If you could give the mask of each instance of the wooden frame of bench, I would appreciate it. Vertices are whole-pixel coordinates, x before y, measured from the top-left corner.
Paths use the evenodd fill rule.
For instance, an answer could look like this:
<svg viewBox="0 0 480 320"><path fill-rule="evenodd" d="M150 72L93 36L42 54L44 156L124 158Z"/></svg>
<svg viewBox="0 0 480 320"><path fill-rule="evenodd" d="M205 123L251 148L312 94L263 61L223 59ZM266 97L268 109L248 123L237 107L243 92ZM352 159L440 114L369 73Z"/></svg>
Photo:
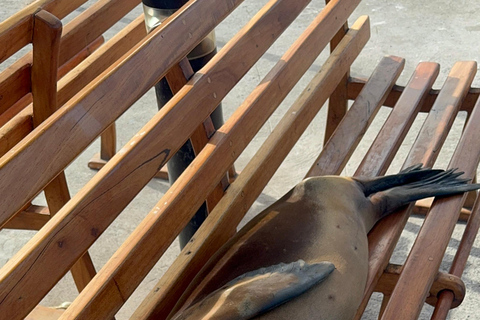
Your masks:
<svg viewBox="0 0 480 320"><path fill-rule="evenodd" d="M0 314L11 319L24 318L88 249L116 217L182 144L191 136L201 148L194 161L60 318L103 319L113 317L161 256L205 199L212 199L210 216L134 314L133 319L167 318L187 286L209 257L236 232L236 227L325 101L330 98L326 144L307 175L340 174L381 105L395 106L357 170L356 175L377 175L385 173L417 113L430 112L403 166L420 163L432 165L458 111L469 111L469 119L449 167L459 167L473 178L480 156L479 136L474 126L480 116L479 90L470 88L476 69L475 62L460 62L455 65L441 90L430 90L440 67L434 63L420 63L410 81L403 89L394 85L403 68L404 60L395 56L384 57L367 82L350 78L348 69L369 38L369 20L364 16L348 29L345 22L360 0L331 0L260 84L218 131L211 135L208 117L215 107L310 1L271 0L201 71L193 75L184 56L223 19L239 5L241 1L192 0L150 34L144 37L124 57L115 56L113 65L94 80L90 79L72 99L66 99L63 107L41 121L33 131L0 159L0 191L4 196L0 201L0 225L5 226L23 215L25 204L50 185L73 159L162 77L166 76L176 95L99 172L85 187L68 202L63 202L58 211L39 231L0 271ZM361 316L373 291L382 292L385 296L380 315L381 319L416 319L425 301L436 305L434 319L444 319L448 310L462 302L465 288L460 278L480 223L478 202L474 205L459 249L448 274L439 272L439 266L466 195L435 200L410 254L404 266L389 265L389 259L413 206L384 219L369 235L370 263L369 277L364 299L356 317ZM223 176L256 133L330 40L332 44L332 54L246 167L225 193L218 186ZM111 51L98 49L81 70L89 70ZM433 241L428 235L432 230L443 235ZM345 107L351 97L355 100L347 113ZM128 30L137 30L141 20L137 20ZM122 93L122 97L111 91L112 86ZM56 75L56 68L50 67L50 75ZM55 29L52 22L44 33ZM126 77L137 86L125 82Z"/></svg>

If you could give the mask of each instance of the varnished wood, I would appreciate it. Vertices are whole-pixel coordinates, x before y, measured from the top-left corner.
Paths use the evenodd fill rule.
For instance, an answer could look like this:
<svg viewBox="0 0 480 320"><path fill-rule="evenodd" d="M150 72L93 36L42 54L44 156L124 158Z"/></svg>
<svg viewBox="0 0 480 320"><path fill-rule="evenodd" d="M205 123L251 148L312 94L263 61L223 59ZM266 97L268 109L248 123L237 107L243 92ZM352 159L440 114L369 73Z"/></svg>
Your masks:
<svg viewBox="0 0 480 320"><path fill-rule="evenodd" d="M249 112L234 126L225 124L222 131L217 131L203 151L215 151L216 157L200 157L201 152L183 174L184 179L178 179L147 217L140 224L121 248L112 257L91 284L91 290L79 295L67 312L64 317L90 318L95 317L108 317L119 308L169 245L229 168L232 162L239 154L301 76L328 42L328 36L324 33L326 29L338 27L354 8L356 3L340 4L335 0L315 21L317 28L309 28L307 33L301 36L279 63L267 76L247 100L253 102L257 112ZM220 86L226 84L227 79L233 80L239 66L247 68L248 64L230 64L230 52L243 52L251 54L258 54L267 47L278 29L283 29L306 5L307 1L297 1L293 7L292 2L277 0L268 3L240 33L242 38L235 37L230 41L236 41L226 45L197 75L201 79L207 78L206 85L215 85L214 98L222 98ZM216 61L225 63L228 77L223 77L221 83L215 83L220 77L211 72ZM197 81L194 85L190 83L161 109L159 113L169 108L172 102L185 90L203 89ZM282 25L271 24L279 15L282 16ZM256 33L257 28L264 29L269 25L269 33ZM225 134L231 126L233 138L227 139ZM239 110L248 109L250 102L241 105ZM189 127L186 119L181 119L185 128ZM190 113L190 118L206 118L207 114L201 117L195 117ZM173 128L178 119L171 119ZM219 100L213 100L215 108L218 104ZM147 131L143 137L148 137L151 132ZM121 290L121 297L115 290ZM159 133L154 136L159 141ZM178 103L174 110L179 110ZM154 234L156 241L151 241ZM335 13L327 15L330 10ZM164 131L166 127L159 125ZM189 199L188 203L181 199ZM233 54L232 59L238 58ZM199 94L196 98L203 96Z"/></svg>
<svg viewBox="0 0 480 320"><path fill-rule="evenodd" d="M40 230L50 219L50 214L48 208L49 207L32 205L27 210L23 211L18 214L5 225L4 229L36 230Z"/></svg>
<svg viewBox="0 0 480 320"><path fill-rule="evenodd" d="M480 88L470 88L460 108L461 111L471 112L476 102L480 96ZM353 77L349 79L348 86L348 99L355 100L365 84L366 79ZM395 85L392 89L384 103L385 106L393 107L397 101L404 89L404 87L399 85ZM436 89L432 89L428 94L419 112L429 112L435 101L440 91Z"/></svg>
<svg viewBox="0 0 480 320"><path fill-rule="evenodd" d="M391 113L380 130L356 171L355 175L362 176L369 176L384 175L398 150L420 109L439 72L439 65L435 63L423 62L418 65Z"/></svg>
<svg viewBox="0 0 480 320"><path fill-rule="evenodd" d="M39 305L24 319L27 320L56 320L63 314L64 310L62 309L58 309L46 307Z"/></svg>
<svg viewBox="0 0 480 320"><path fill-rule="evenodd" d="M437 127L441 125L442 120L452 124L453 118L456 114L452 109L459 108L462 99L454 93L458 90L468 90L469 82L471 83L471 74L467 79L463 78L460 84L458 80L462 74L462 70L457 66L449 75L439 97L440 98L432 108L432 113L428 115L422 128L420 131L416 140L410 151L410 155L403 165L404 168L420 163L426 166L432 166L438 155L438 151L444 143L449 127L444 127L445 130L436 130ZM396 244L411 212L413 205L411 205L397 214L388 216L375 226L369 234L369 273L364 298L357 312L355 319L360 319L377 282L386 266ZM434 141L430 148L426 148L422 143L429 140ZM451 106L449 101L452 97L456 97L453 101L453 108Z"/></svg>
<svg viewBox="0 0 480 320"><path fill-rule="evenodd" d="M7 110L19 100L31 91L31 54L30 57L19 59L6 69L0 73L0 113L4 113Z"/></svg>
<svg viewBox="0 0 480 320"><path fill-rule="evenodd" d="M331 94L329 98L329 103L326 124L324 140L325 145L329 139L340 122L346 113L348 105L348 94L347 90L348 86L348 81L350 74L349 70L348 70L338 85L335 91ZM330 51L333 52L336 47L341 40L345 35L348 30L348 23L347 21L333 37L330 43ZM330 0L326 0L327 4Z"/></svg>
<svg viewBox="0 0 480 320"><path fill-rule="evenodd" d="M203 39L219 21L234 9L242 1L229 2L220 6L216 3L212 4L210 1L195 2L183 10L179 10L175 15L146 37L130 52L126 58L114 64L93 84L85 88L77 96L51 117L51 121L44 122L40 127L18 145L15 151L0 159L0 172L9 172L10 179L5 175L0 186L4 195L5 204L0 211L0 226L4 224L12 215L19 210L26 199L32 199L58 172L64 168L109 125L166 73L171 66L192 50L196 43ZM33 167L25 169L21 164L28 159L34 159L39 163L50 163L49 170L40 171ZM185 34L186 39L178 47L159 45L161 43L178 40L178 33ZM61 142L68 138L56 132L68 132L78 138L65 143ZM196 19L198 13L206 12L205 19ZM132 80L138 81L136 86L131 86ZM23 186L17 189L13 186L17 183ZM185 19L192 22L188 24L181 23ZM116 86L117 90L111 91L112 84ZM7 196L8 190L12 193L12 197ZM211 14L213 7L216 15ZM97 120L91 123L92 117ZM151 66L157 64L157 69ZM123 92L122 96L117 94Z"/></svg>
<svg viewBox="0 0 480 320"><path fill-rule="evenodd" d="M451 307L456 307L460 305L465 296L465 284L459 277L445 272L437 272L434 276L434 281L429 289L429 293L425 301L427 303L433 306L436 304L438 295L445 290L453 292L454 296L454 303ZM390 297L394 289L398 282L403 266L399 265L389 264L386 268L377 285L375 291ZM419 300L420 304L422 304Z"/></svg>
<svg viewBox="0 0 480 320"><path fill-rule="evenodd" d="M62 78L69 72L77 66L83 61L100 47L104 44L105 40L103 36L100 36L90 44L79 52L69 60L64 63L64 64L59 66L57 74L57 78L60 79Z"/></svg>
<svg viewBox="0 0 480 320"><path fill-rule="evenodd" d="M4 125L0 127L0 156L4 155L19 142L30 133L33 129L33 120L32 118L33 110L32 106L26 108L21 111L14 117Z"/></svg>
<svg viewBox="0 0 480 320"><path fill-rule="evenodd" d="M43 10L35 14L33 40L32 90L33 100L33 125L36 127L49 118L57 109L57 74L60 43L60 39L62 28L61 22L54 16ZM52 217L70 200L70 196L64 172L60 172L44 189L45 197L49 208L49 212ZM90 257L87 252L73 266L71 270L76 285L79 291L83 290L96 273Z"/></svg>
<svg viewBox="0 0 480 320"><path fill-rule="evenodd" d="M402 58L391 56L387 56L382 59L357 99L351 107L349 112L343 119L315 162L306 175L307 177L327 174L340 174L351 155L358 144L361 138L372 121L395 82L400 75L405 62Z"/></svg>
<svg viewBox="0 0 480 320"><path fill-rule="evenodd" d="M458 195L437 200L426 219L419 233L411 251L406 261L398 283L385 310L382 319L416 319L422 307L418 302L424 300L428 293L428 288L432 285L435 273L438 269L459 215L465 196ZM444 86L446 90L452 93L448 96L439 96L437 102L444 105L446 112L442 115L438 113L429 113L439 120L440 128L449 128L454 121L450 119L455 115L471 84L477 68L476 62L458 62L454 66ZM480 139L480 134L476 128L476 124L468 123L451 161L449 167L458 167L465 172L465 177L472 177L477 166L480 155L480 146L474 142ZM416 140L427 146L423 149L427 153L431 150L439 150L434 146L437 139L432 139L427 142L420 138ZM421 130L440 132L437 128L431 127L427 121ZM407 162L413 157L424 157L412 151L407 158ZM439 138L446 134L448 130L442 130ZM437 235L434 239L430 236L433 232Z"/></svg>
<svg viewBox="0 0 480 320"><path fill-rule="evenodd" d="M433 202L433 199L424 199L416 202L414 207L413 208L412 214L423 216L427 215L430 209ZM462 208L460 212L459 219L459 221L467 222L471 214L471 210L465 209L467 208Z"/></svg>
<svg viewBox="0 0 480 320"><path fill-rule="evenodd" d="M34 21L34 27L32 43L33 43L33 62L31 74L32 79L33 111L33 120L35 128L57 110L57 81L58 55L60 47L60 38L62 30L62 26L61 21L51 14L43 10L35 14Z"/></svg>
<svg viewBox="0 0 480 320"><path fill-rule="evenodd" d="M365 44L369 36L369 25L367 17L362 17L353 26L345 38L339 45L334 56L330 57L319 72L292 107L287 111L284 117L264 144L242 172L230 186L227 192L179 256L132 316L133 319L165 318L193 278L210 256L227 241L244 215L260 193L314 116L320 109L339 81L342 73L346 71ZM232 121L228 119L226 126Z"/></svg>
<svg viewBox="0 0 480 320"><path fill-rule="evenodd" d="M1 130L2 125L3 126L11 120L16 116L29 105L33 102L32 96L30 92L20 99L9 108L3 113L0 116L0 132ZM29 108L31 112L29 112L30 116L31 116L33 111L31 107Z"/></svg>
<svg viewBox="0 0 480 320"><path fill-rule="evenodd" d="M31 307L61 278L72 262L88 248L137 193L154 175L169 157L191 134L188 129L193 131L213 110L224 96L239 80L263 53L306 3L298 3L294 11L291 6L276 6L269 11L265 10L256 17L258 21L247 26L243 38L236 37L215 56L203 70L168 103L152 119L127 146L116 154L117 160L112 159L78 195L32 238L33 250L21 251L2 268L0 275L2 279L0 292L9 293L0 309L19 300L10 297L16 296L15 291L21 292L23 308L28 311L27 305ZM188 41L182 43L184 50L148 43L168 39L177 39L179 30L186 29L195 34L192 38L202 40L209 31L209 22L216 23L239 3L219 3L215 1L197 1L180 11L145 38L148 44L136 49L144 54L132 54L115 69L110 72L108 80L86 89L97 91L85 96L78 94L75 109L88 106L89 117L83 117L84 111L74 114L92 130L87 130L79 123L73 123L75 128L79 127L83 136L89 134L96 137L95 128L88 125L88 120L96 114L94 104L106 116L110 117L133 98L128 93L146 90L161 77L165 69L150 67L148 60L153 59L152 63L166 57L172 62L184 53L189 52L194 44ZM142 80L137 86L131 86L131 77L126 84L118 81L116 93L111 90L112 79L124 80L127 69ZM58 250L69 253L56 263L54 269L42 267L42 263L51 264L50 254L56 255ZM62 122L59 118L70 109L65 106L50 118L57 127ZM77 233L79 227L77 223L88 223L95 220L95 225L87 226L89 236ZM112 295L107 295L112 301L123 303L123 298L118 296L118 287L114 284ZM49 159L50 169L61 161L62 152L53 152L54 158ZM247 54L245 64L235 64L239 50ZM36 291L25 294L22 286L33 286L32 279L35 283ZM42 138L37 136L25 150L32 150L33 144L41 144ZM74 157L72 149L82 147L80 142L68 146L70 157ZM271 16L282 15L281 23L271 24ZM191 14L196 18L200 12L204 18L196 26ZM62 245L49 246L59 242L48 238L59 236L65 240L59 240ZM216 88L212 95L201 95L208 88ZM106 110L106 102L117 107L116 111ZM44 123L38 128L44 135L48 130ZM49 145L60 146L51 140L57 136L49 136ZM2 169L19 159L18 155L7 163ZM258 31L267 27L270 32L266 34ZM191 20L192 24L182 24L183 19ZM64 247L63 243L75 243L75 246ZM105 307L102 312L112 312L112 308ZM36 250L43 251L41 257L35 254ZM67 241L64 236L77 238ZM170 50L172 54L166 55L164 50ZM97 125L102 117L95 117ZM158 254L148 254L149 259ZM23 316L17 312L13 317ZM28 273L34 277L25 276L24 272ZM86 218L92 213L93 219ZM119 97L118 91L125 93ZM29 280L23 284L21 279ZM101 220L98 214L102 210ZM216 20L207 19L214 16Z"/></svg>
<svg viewBox="0 0 480 320"><path fill-rule="evenodd" d="M0 42L2 45L0 48L0 63L31 42L33 29L33 14L40 9L42 9L52 14L61 19L87 1L85 0L39 0L30 4L23 9L7 19L0 24Z"/></svg>

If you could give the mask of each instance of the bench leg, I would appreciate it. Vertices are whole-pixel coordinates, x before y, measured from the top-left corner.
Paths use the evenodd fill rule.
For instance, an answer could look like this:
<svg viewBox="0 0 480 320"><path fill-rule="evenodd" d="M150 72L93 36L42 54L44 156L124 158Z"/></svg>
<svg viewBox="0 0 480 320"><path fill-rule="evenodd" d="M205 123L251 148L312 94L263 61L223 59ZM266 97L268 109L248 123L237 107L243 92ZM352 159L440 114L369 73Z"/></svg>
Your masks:
<svg viewBox="0 0 480 320"><path fill-rule="evenodd" d="M61 21L54 16L47 12L42 10L35 14L34 20L33 45L33 59L31 81L32 85L33 105L33 123L35 127L39 125L57 110L57 80L58 58L62 28ZM58 176L47 185L44 190L51 217L55 214L70 200L70 196L64 172L61 172ZM82 258L78 260L72 269L72 274L79 292L85 287L95 274L95 270L88 251Z"/></svg>

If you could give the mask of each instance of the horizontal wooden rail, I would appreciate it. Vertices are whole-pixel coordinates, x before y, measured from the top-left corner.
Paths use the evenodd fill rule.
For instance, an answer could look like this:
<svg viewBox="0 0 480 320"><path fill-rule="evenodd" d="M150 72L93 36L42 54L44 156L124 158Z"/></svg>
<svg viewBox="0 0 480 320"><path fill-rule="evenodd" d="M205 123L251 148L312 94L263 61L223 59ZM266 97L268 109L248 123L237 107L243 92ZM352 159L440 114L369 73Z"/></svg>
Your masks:
<svg viewBox="0 0 480 320"><path fill-rule="evenodd" d="M480 96L480 88L470 88L460 108L461 111L471 112L476 102ZM353 77L349 79L348 88L348 99L355 100L359 93L362 89L366 81L365 79ZM436 99L440 92L440 90L435 89L431 89L428 94L421 106L420 112L429 112L433 105ZM406 87L395 85L392 89L390 93L385 101L384 105L389 107L393 107Z"/></svg>
<svg viewBox="0 0 480 320"><path fill-rule="evenodd" d="M333 55L329 57L322 68L282 119L272 133L242 172L230 186L225 195L178 257L133 315L131 319L165 319L189 284L204 264L229 238L242 218L303 132L340 80L341 76L348 68L366 43L369 37L369 23L368 18L364 16L355 23L335 51ZM245 117L240 117L242 110L239 109L233 117L242 121ZM228 120L225 126L231 126L232 120ZM199 157L205 157L208 151L204 151ZM231 136L236 132L232 130L228 132ZM242 128L242 123L237 123L238 128Z"/></svg>

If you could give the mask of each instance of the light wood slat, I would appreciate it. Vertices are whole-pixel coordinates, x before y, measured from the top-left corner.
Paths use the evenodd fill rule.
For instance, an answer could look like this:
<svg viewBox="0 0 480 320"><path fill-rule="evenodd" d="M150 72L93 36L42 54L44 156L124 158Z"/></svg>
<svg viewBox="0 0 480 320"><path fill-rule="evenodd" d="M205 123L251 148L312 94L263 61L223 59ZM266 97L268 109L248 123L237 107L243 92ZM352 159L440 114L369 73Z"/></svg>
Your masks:
<svg viewBox="0 0 480 320"><path fill-rule="evenodd" d="M46 307L39 305L24 319L27 320L57 320L64 311L63 309L58 309Z"/></svg>
<svg viewBox="0 0 480 320"><path fill-rule="evenodd" d="M209 144L183 173L184 179L178 179L154 210L137 228L91 283L88 289L75 300L65 317L85 318L94 317L107 317L114 313L134 289L173 240L221 178L234 160L286 95L301 75L314 60L315 56L329 40L328 35L325 31L339 26L337 20L346 19L346 14L353 10L354 5L343 3L343 5L332 5L327 12L334 9L335 14L328 15L324 13L321 17L321 26L310 31L308 36L302 37L265 78L241 108L246 110L251 102L258 108L257 112L248 112L248 117L242 117L244 121L237 121L238 126L234 126L237 138L227 139L228 125L223 126L224 130L218 130ZM259 49L265 44L251 36L271 38L279 14L283 25L295 17L308 2L295 1L295 6L286 1L272 1L253 19L259 23L250 22L246 28L259 24L259 30L264 30L267 25L270 31L258 33L254 30L239 32L241 42L247 42L241 47L234 50L236 54L249 51L247 44ZM196 75L209 76L212 86L218 77L208 73L210 63ZM200 155L214 148L217 160L208 161ZM229 67L225 72L231 78L234 74L232 64L226 61ZM222 59L224 49L234 47L227 45L211 61ZM180 121L185 127L187 119L174 118L171 122ZM197 82L192 88L204 92ZM118 287L122 295L115 293ZM240 117L234 115L232 122ZM174 99L181 94L183 90L172 98ZM160 112L169 106L169 102ZM117 264L121 258L122 264ZM198 172L195 168L203 169ZM225 83L225 76L221 81Z"/></svg>
<svg viewBox="0 0 480 320"><path fill-rule="evenodd" d="M33 13L41 8L51 13L60 19L63 18L81 5L87 1L85 0L41 0L34 2L5 20L0 25L0 42L2 45L0 48L0 63L4 61L9 57L26 45L30 43L32 38L33 22Z"/></svg>
<svg viewBox="0 0 480 320"><path fill-rule="evenodd" d="M459 277L462 275L468 258L470 254L472 247L480 226L480 199L476 200L459 246L456 253L450 269L450 273ZM447 315L454 298L453 295L442 292L439 298L434 315L431 319L444 319ZM476 104L471 115L468 123L479 123L480 111L480 98Z"/></svg>
<svg viewBox="0 0 480 320"><path fill-rule="evenodd" d="M0 116L0 132L2 132L2 127L25 109L25 106L27 106L31 104L33 100L32 97L31 93L28 93L20 99L9 108L3 113ZM0 137L4 134L0 133ZM0 156L2 155L4 154L0 154ZM31 112L30 115L31 117Z"/></svg>
<svg viewBox="0 0 480 320"><path fill-rule="evenodd" d="M19 213L5 225L5 229L35 230L39 230L49 221L50 217L48 207L32 205L31 207L26 210Z"/></svg>
<svg viewBox="0 0 480 320"><path fill-rule="evenodd" d="M0 156L3 156L20 141L30 133L33 129L33 120L32 118L33 110L32 106L26 108L21 111L14 117L0 128ZM0 223L0 230L2 226L2 223ZM24 204L27 200L23 201ZM19 205L22 206L23 204Z"/></svg>
<svg viewBox="0 0 480 320"><path fill-rule="evenodd" d="M388 168L413 122L438 75L440 66L436 63L426 62L422 62L417 67L397 102L359 166L355 174L361 176L371 176L384 175Z"/></svg>
<svg viewBox="0 0 480 320"><path fill-rule="evenodd" d="M99 0L66 25L63 31L60 52L60 65L64 64L83 48L87 46L101 35L141 2L140 0Z"/></svg>
<svg viewBox="0 0 480 320"><path fill-rule="evenodd" d="M471 63L457 63L450 72L438 97L422 128L419 133L410 153L416 156L409 156L405 162L403 168L421 163L425 166L432 166L436 159L456 114L462 102L463 98L458 92L462 93L467 91L473 80L474 71ZM407 208L402 210L394 215L390 215L382 219L371 231L368 236L369 242L369 273L366 286L364 298L356 314L355 319L360 319L377 282L385 269L412 210L413 203ZM427 138L437 142L433 147L426 149L420 144ZM445 128L442 124L442 121L449 123ZM436 130L437 127L443 127L443 130ZM461 70L465 68L467 75ZM413 151L418 149L426 152ZM451 97L456 97L452 102Z"/></svg>
<svg viewBox="0 0 480 320"><path fill-rule="evenodd" d="M58 82L58 102L60 106L64 104L101 73L119 59L129 50L137 44L142 39L146 36L146 31L143 13L124 28L82 62L78 66Z"/></svg>
<svg viewBox="0 0 480 320"><path fill-rule="evenodd" d="M19 100L30 92L31 88L31 54L29 58L21 58L6 69L0 73L0 114L4 112Z"/></svg>
<svg viewBox="0 0 480 320"><path fill-rule="evenodd" d="M27 245L0 270L0 299L4 301L0 306L0 312L9 310L12 317L20 318L23 314L11 314L21 294L23 310L28 312L61 277L76 259L89 247L119 213L156 173L164 163L186 140L191 133L214 109L227 93L263 54L271 44L305 6L306 2L298 2L293 6L282 6L273 1L228 44L170 102L161 109L133 140L118 153L73 199L35 235ZM78 94L75 108L88 109L88 114L76 112L77 121L86 125L73 124L80 134L95 137L97 128L90 125L102 123L102 117L113 117L117 110L108 110L104 104L126 106L163 76L162 71L183 53L189 52L194 45L208 34L212 26L241 2L221 2L210 0L191 2L151 33L137 50L143 54L131 54L111 71L106 80L88 88L94 92L88 95ZM64 106L32 133L46 131L44 124L49 123L58 126L62 119L57 120L63 113L69 110L68 106ZM56 135L48 137L48 144L42 144L42 136L32 141L43 148L43 154L50 152L45 149L52 145L58 146ZM161 45L163 41L178 40L179 33L186 38L181 47ZM68 146L70 157L82 142L76 141ZM60 161L58 156L50 159L50 168ZM245 63L237 64L239 51L243 53L242 58ZM202 95L211 87L217 89L210 95ZM157 61L164 61L158 69L151 66ZM34 293L24 289L32 286L37 287ZM2 169L19 159L17 155ZM27 155L33 149L31 145L25 149ZM205 18L198 22L198 14ZM55 268L48 267L55 260ZM51 259L60 255L63 259ZM61 156L61 151L52 153ZM192 23L182 23L184 19ZM265 34L259 30L269 30ZM97 213L102 210L101 218ZM113 93L111 87L117 88Z"/></svg>
<svg viewBox="0 0 480 320"><path fill-rule="evenodd" d="M343 168L364 134L389 93L395 82L400 75L405 63L404 59L393 56L387 56L382 59L378 65L361 93L339 125L331 138L327 143L306 176L307 177L329 174L340 174Z"/></svg>
<svg viewBox="0 0 480 320"><path fill-rule="evenodd" d="M13 215L22 208L23 203L30 200L53 178L62 170L105 129L167 72L170 67L188 53L200 41L229 13L243 0L238 0L220 5L214 0L194 1L167 20L145 38L121 60L107 69L97 81L83 89L76 97L68 102L37 129L0 160L0 173L5 173L0 184L0 191L5 196L0 199L0 227ZM25 168L24 164L33 160L32 166ZM205 12L204 19L198 19L198 14ZM179 43L177 46L161 44ZM69 131L69 135L57 133ZM47 170L35 170L39 166ZM190 21L184 25L182 20ZM178 40L180 34L185 38Z"/></svg>
<svg viewBox="0 0 480 320"><path fill-rule="evenodd" d="M236 226L293 146L340 80L341 76L348 68L359 53L369 38L369 24L368 17L364 16L357 20L343 40L321 69L283 118L263 145L238 177L230 186L225 195L214 209L189 243L133 315L131 319L165 319L188 285L206 261L229 237L235 230Z"/></svg>
<svg viewBox="0 0 480 320"><path fill-rule="evenodd" d="M58 68L57 77L59 79L63 78L64 76L78 65L94 52L100 47L104 44L105 40L103 36L100 36L85 48L73 57Z"/></svg>
<svg viewBox="0 0 480 320"><path fill-rule="evenodd" d="M417 319L423 305L418 302L425 300L429 288L432 284L434 276L438 270L458 217L461 208L466 197L466 194L434 200L435 201L421 228L414 244L406 261L398 283L393 292L382 319ZM464 171L466 179L474 177L480 156L480 133L477 122L469 122L466 127L448 168L459 168ZM463 100L472 82L478 65L474 62L458 62L452 70L458 70L458 72L451 97L438 97L437 102L446 104L453 114L459 109L454 106L455 101L459 99ZM452 125L449 120L442 118L436 132L441 131L448 133L448 128ZM433 148L431 143L426 150ZM427 127L429 131L435 129Z"/></svg>

